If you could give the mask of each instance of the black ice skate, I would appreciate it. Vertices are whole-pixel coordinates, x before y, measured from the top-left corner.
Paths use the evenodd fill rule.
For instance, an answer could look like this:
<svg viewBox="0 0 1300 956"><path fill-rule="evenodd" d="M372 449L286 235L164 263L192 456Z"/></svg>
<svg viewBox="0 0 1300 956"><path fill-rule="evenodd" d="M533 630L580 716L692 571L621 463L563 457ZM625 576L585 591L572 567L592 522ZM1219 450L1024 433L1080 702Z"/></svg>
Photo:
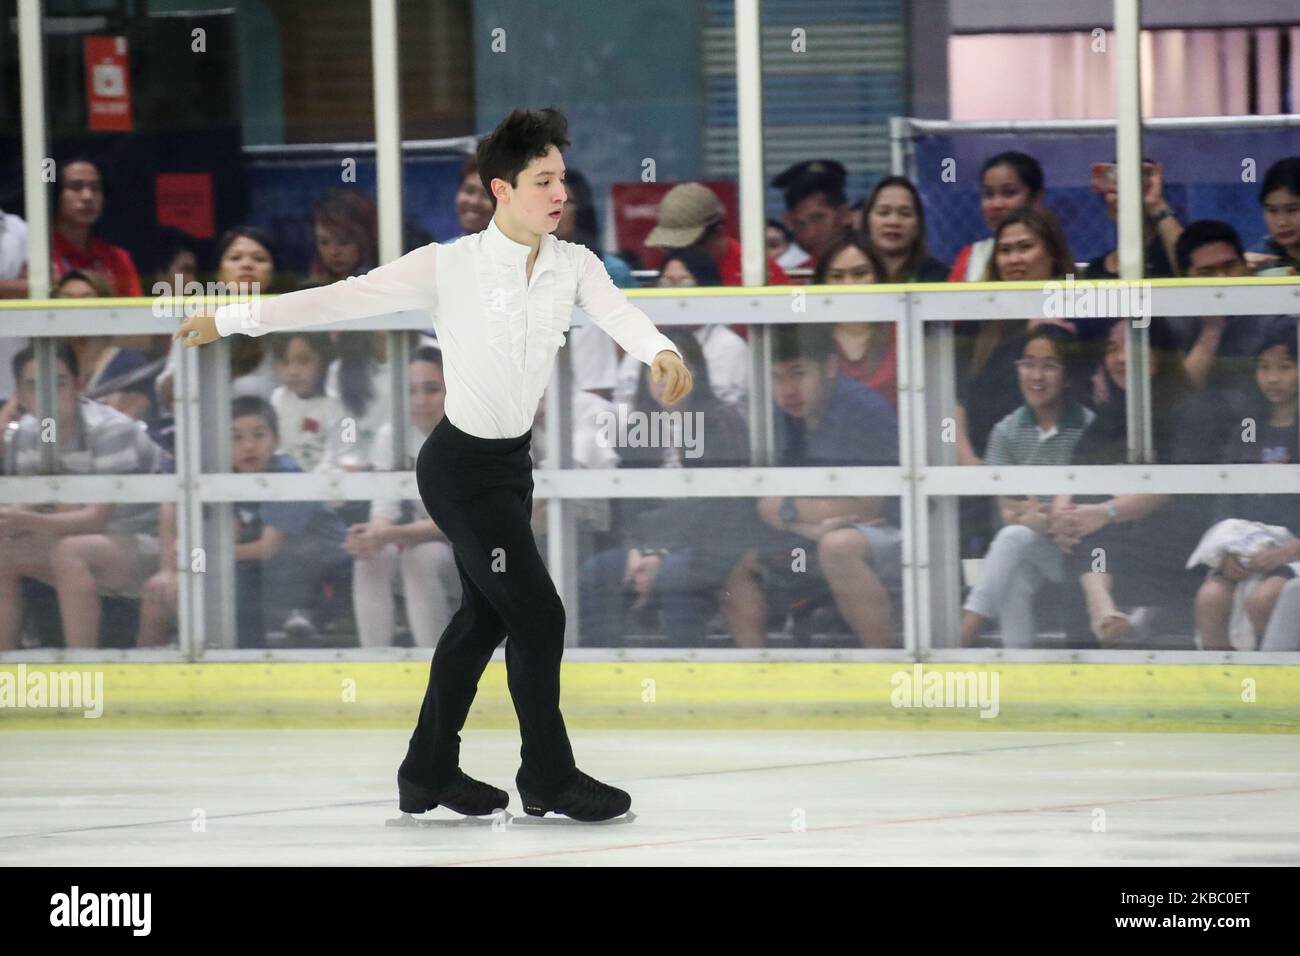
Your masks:
<svg viewBox="0 0 1300 956"><path fill-rule="evenodd" d="M572 820L585 823L616 822L631 822L636 816L630 812L631 796L624 791L600 782L575 769L574 774L565 785L552 795L545 795L531 790L517 778L521 799L526 813L531 817L542 817L552 812L566 816Z"/></svg>
<svg viewBox="0 0 1300 956"><path fill-rule="evenodd" d="M403 813L416 814L424 813L441 805L466 816L488 816L506 808L508 804L508 794L504 791L472 778L458 770L458 777L449 784L436 788L431 788L416 784L398 775L399 807Z"/></svg>

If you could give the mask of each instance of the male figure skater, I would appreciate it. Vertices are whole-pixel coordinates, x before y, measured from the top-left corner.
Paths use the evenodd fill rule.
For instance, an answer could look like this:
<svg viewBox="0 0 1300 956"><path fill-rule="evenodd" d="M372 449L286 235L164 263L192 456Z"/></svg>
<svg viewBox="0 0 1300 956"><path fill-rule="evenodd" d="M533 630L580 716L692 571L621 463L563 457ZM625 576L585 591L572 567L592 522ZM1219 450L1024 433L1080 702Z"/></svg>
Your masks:
<svg viewBox="0 0 1300 956"><path fill-rule="evenodd" d="M535 544L530 525L533 484L529 451L533 417L576 304L628 352L651 367L671 403L689 394L693 379L675 346L613 285L601 261L585 247L553 237L566 197L562 150L568 146L566 119L555 109L515 110L477 147L479 174L496 210L487 229L446 244L431 243L360 276L266 300L228 306L186 320L175 334L190 348L236 332L250 335L407 310L428 310L444 356L445 414L416 459L419 492L430 515L452 543L463 592L462 604L438 642L419 720L398 773L400 810L418 814L441 804L465 815L485 815L507 806L506 792L466 776L459 768L459 736L489 657L505 637L508 683L522 732L521 766L515 778L527 813L538 817L552 811L589 823L626 814L632 798L626 793L578 771L558 704L566 612Z"/></svg>

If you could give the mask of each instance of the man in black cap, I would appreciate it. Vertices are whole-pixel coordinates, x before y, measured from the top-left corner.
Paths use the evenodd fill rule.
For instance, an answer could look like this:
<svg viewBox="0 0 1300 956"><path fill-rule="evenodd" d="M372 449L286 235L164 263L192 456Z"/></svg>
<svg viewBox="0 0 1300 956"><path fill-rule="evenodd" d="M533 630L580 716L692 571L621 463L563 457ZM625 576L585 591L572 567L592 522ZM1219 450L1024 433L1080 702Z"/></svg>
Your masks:
<svg viewBox="0 0 1300 956"><path fill-rule="evenodd" d="M795 268L813 268L822 252L844 232L850 228L851 217L844 188L847 171L842 164L833 160L812 160L795 164L774 178L770 185L784 190L786 209L783 219L795 235L798 245L809 253L810 259Z"/></svg>

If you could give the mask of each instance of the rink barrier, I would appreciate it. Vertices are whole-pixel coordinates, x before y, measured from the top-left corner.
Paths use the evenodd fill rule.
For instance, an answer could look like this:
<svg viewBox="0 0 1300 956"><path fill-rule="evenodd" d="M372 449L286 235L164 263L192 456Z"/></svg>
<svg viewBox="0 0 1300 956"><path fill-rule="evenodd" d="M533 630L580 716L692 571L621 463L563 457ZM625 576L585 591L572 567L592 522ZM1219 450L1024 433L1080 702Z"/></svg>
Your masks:
<svg viewBox="0 0 1300 956"><path fill-rule="evenodd" d="M915 659L951 651L959 600L954 519L957 495L1058 491L1155 493L1288 492L1300 481L1300 469L1243 465L963 468L950 461L952 447L934 444L935 409L950 403L951 382L932 365L951 361L948 322L957 319L1014 319L1041 313L1049 284L1030 282L630 290L629 295L660 325L749 322L756 369L770 362L768 324L861 320L898 323L900 465L887 468L771 468L772 424L761 373L750 398L763 410L750 422L755 464L741 469L689 469L677 474L633 474L631 470L583 470L548 457L534 473L537 493L548 500L557 531L547 548L552 573L570 611L566 642L572 650L581 646L571 514L562 520L565 502L583 498L637 497L658 492L679 496L720 496L874 494L898 497L902 521L904 585L900 607L906 653ZM321 475L232 475L227 444L220 441L229 406L214 370L223 366L219 350L207 353L203 371L196 350L187 350L178 372L178 473L166 476L40 476L0 479L0 502L178 501L182 519L177 544L183 577L180 644L161 659L211 661L210 650L232 646L234 595L227 555L234 549L221 510L236 500L315 500L368 499L381 492L400 498L413 497L414 473ZM160 332L175 328L165 300L27 300L0 305L8 334L36 336ZM1151 280L1151 311L1159 315L1300 313L1300 279L1268 278ZM1043 658L1057 661L1207 663L1207 656L1168 651L1077 654L1045 649ZM428 329L429 317L421 312L403 312L334 324L338 331ZM181 561L198 545L223 558L208 570L206 584ZM48 660L39 651L0 653L0 662ZM555 376L563 388L569 375L566 351L562 351ZM1141 391L1128 394L1138 420L1144 411ZM323 647L312 659L329 660L332 650ZM99 659L113 661L119 656L104 648ZM575 312L574 325L590 321Z"/></svg>
<svg viewBox="0 0 1300 956"><path fill-rule="evenodd" d="M1300 666L1244 662L1229 664L1081 664L944 661L681 661L648 654L638 659L566 661L562 676L564 715L570 729L907 730L1300 733ZM0 709L0 732L39 729L124 730L145 729L410 728L417 715L428 677L428 652L421 658L381 662L359 660L237 663L24 664L27 682L50 682L50 675L80 670L102 672L103 715L89 720L76 708L15 707L11 696ZM484 675L466 729L516 729L500 651ZM947 681L949 673L992 689L995 715L982 717L978 699L963 707L926 705L923 689L928 681ZM0 687L17 683L20 664L0 664Z"/></svg>

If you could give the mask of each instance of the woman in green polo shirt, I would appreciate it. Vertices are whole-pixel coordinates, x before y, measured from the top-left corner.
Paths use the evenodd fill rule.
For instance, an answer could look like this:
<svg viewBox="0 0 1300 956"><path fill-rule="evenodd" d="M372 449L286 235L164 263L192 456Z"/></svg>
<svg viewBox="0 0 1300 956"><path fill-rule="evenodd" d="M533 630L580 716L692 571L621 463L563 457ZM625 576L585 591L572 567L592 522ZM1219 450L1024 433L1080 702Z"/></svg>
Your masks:
<svg viewBox="0 0 1300 956"><path fill-rule="evenodd" d="M972 646L986 623L994 617L1000 621L1004 647L1030 647L1037 633L1032 612L1032 596L1045 581L1063 581L1062 553L1050 536L1050 498L998 496L998 511L1002 524L985 557L980 579L964 604L961 619L962 646ZM997 466L1069 464L1075 445L1095 414L1070 397L1069 388L1077 344L1073 335L1058 326L1041 326L1030 332L1014 365L1024 404L997 422L991 431L984 463Z"/></svg>

